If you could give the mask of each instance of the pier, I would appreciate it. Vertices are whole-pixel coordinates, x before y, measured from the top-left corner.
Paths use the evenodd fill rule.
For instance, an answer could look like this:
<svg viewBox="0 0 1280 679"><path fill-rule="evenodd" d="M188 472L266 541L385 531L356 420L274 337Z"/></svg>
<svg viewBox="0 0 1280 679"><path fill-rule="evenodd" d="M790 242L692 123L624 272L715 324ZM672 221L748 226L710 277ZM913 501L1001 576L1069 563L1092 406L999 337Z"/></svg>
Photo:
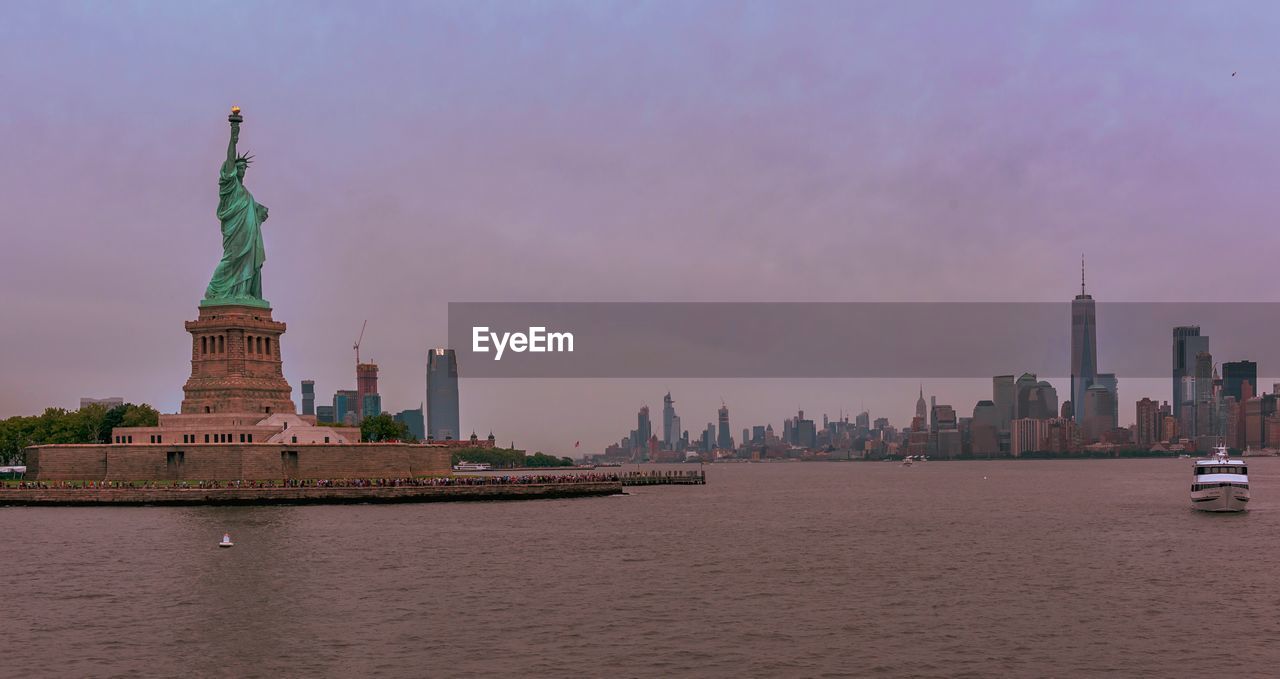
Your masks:
<svg viewBox="0 0 1280 679"><path fill-rule="evenodd" d="M482 483L399 485L222 485L215 487L173 485L140 487L124 483L91 487L56 484L31 484L28 488L0 487L0 506L111 506L276 505L437 502L454 501L492 501L577 498L621 494L623 484L614 478L552 482L492 482Z"/></svg>
<svg viewBox="0 0 1280 679"><path fill-rule="evenodd" d="M622 486L675 485L705 485L706 481L705 469L696 471L664 471L632 472L619 475Z"/></svg>

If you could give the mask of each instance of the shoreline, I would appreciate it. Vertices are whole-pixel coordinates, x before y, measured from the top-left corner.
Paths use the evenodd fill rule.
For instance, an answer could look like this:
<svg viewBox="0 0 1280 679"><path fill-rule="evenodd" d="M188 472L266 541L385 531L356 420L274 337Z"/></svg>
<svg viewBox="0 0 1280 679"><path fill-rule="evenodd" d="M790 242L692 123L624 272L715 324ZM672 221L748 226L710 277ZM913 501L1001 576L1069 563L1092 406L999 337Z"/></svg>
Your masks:
<svg viewBox="0 0 1280 679"><path fill-rule="evenodd" d="M0 489L0 507L62 506L69 507L110 506L214 506L409 503L459 501L501 501L597 497L624 493L621 481L507 484L444 486L198 488L90 488Z"/></svg>

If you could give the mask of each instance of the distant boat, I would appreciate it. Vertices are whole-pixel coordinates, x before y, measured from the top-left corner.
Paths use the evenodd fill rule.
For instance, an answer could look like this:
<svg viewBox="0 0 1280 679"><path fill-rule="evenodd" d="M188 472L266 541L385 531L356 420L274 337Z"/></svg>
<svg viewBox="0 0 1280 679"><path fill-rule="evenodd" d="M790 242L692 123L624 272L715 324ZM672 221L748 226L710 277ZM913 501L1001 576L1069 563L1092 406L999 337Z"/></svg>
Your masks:
<svg viewBox="0 0 1280 679"><path fill-rule="evenodd" d="M455 471L488 471L492 469L491 465L487 463L477 463L462 461L460 463L453 465L452 469Z"/></svg>
<svg viewBox="0 0 1280 679"><path fill-rule="evenodd" d="M218 545L221 548L229 548L234 546L234 545L229 534L224 534L224 535Z"/></svg>
<svg viewBox="0 0 1280 679"><path fill-rule="evenodd" d="M1244 460L1230 460L1226 446L1218 445L1210 459L1195 461L1194 474L1191 490L1191 500L1193 508L1201 511L1224 512L1235 512L1244 511L1250 499L1250 495L1246 465Z"/></svg>

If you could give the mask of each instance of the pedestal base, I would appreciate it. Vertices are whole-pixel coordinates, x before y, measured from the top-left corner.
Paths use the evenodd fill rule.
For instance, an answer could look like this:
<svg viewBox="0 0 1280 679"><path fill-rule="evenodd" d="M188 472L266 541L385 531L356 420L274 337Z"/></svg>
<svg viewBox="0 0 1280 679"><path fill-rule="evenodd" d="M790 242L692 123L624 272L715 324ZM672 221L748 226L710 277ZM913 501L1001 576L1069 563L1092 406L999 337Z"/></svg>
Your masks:
<svg viewBox="0 0 1280 679"><path fill-rule="evenodd" d="M296 408L291 398L291 387L283 376L279 341L287 326L272 319L270 308L246 304L227 304L220 300L216 305L201 306L198 319L184 324L193 339L191 376L184 387L185 397L180 408L183 414L210 413L296 413Z"/></svg>

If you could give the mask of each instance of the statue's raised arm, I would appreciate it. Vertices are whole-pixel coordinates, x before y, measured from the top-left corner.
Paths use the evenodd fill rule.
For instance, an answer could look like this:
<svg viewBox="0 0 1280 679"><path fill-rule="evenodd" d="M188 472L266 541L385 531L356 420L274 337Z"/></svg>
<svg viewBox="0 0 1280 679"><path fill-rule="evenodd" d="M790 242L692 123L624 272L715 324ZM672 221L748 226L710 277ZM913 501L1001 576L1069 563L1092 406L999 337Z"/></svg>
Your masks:
<svg viewBox="0 0 1280 679"><path fill-rule="evenodd" d="M237 156L237 148L240 126L240 122L232 122L229 142L228 146L226 159L223 168L225 173L230 174L234 173Z"/></svg>

